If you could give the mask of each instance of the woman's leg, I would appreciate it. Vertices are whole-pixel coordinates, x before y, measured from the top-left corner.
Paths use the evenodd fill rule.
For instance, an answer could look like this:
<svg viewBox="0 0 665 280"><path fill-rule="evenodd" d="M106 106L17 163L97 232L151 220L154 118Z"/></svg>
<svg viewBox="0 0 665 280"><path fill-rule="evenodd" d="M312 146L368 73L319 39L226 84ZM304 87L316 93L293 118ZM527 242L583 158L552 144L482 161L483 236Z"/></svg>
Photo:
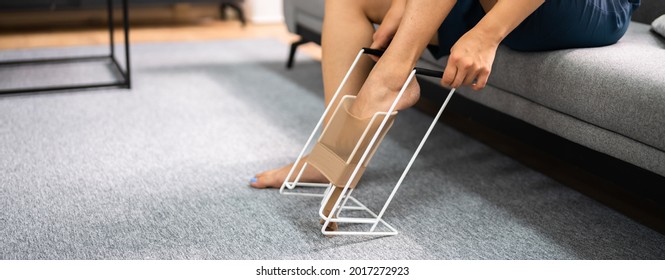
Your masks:
<svg viewBox="0 0 665 280"><path fill-rule="evenodd" d="M438 27L455 4L455 0L420 0L407 3L405 15L393 40L383 56L373 69L371 59L363 58L347 82L342 94L353 94L358 92L358 97L350 112L360 117L370 116L376 112L387 110L426 46L432 40ZM326 10L322 42L323 54L322 68L323 72L325 101L327 105L360 48L371 45L374 31L372 23L380 23L390 7L390 1L373 0L326 1ZM250 183L253 188L279 187L286 177L292 166L291 165L258 174ZM398 104L396 110L405 109L415 104L419 97L419 89L416 82L413 82ZM327 180L318 172L311 168L303 173L302 181L315 182L323 182ZM332 205L340 195L341 188L333 188L332 196L324 209L326 215L331 211ZM333 223L329 225L333 230L337 226Z"/></svg>
<svg viewBox="0 0 665 280"><path fill-rule="evenodd" d="M325 2L325 12L322 36L322 66L325 107L329 104L333 96L360 49L371 45L374 31L373 23L380 24L384 16L390 7L391 0L335 0ZM362 57L347 81L341 95L357 94L374 64L370 57ZM257 188L280 187L294 164L290 164L286 166L258 174L250 182L251 186ZM309 167L304 172L301 178L302 182L329 182L322 174L313 168ZM324 209L324 214L328 215L341 192L341 188L333 188L332 195ZM334 231L337 227L336 223L330 223L328 229ZM306 157L299 162L298 170L306 160ZM329 116L325 116L325 123L328 123ZM291 180L295 179L296 174L293 174ZM338 99L333 106L337 106Z"/></svg>
<svg viewBox="0 0 665 280"><path fill-rule="evenodd" d="M370 46L374 32L373 23L380 23L390 6L391 0L336 0L332 1L325 1L325 13L322 38L322 67L324 87L324 99L327 106L357 54L362 47ZM291 169L292 164L258 174L249 182L251 186L257 188L280 187ZM373 61L367 57L363 57L348 80L342 94L357 94L373 65ZM308 182L327 182L324 176L312 168L307 168L300 180ZM304 164L305 160L301 160L300 164Z"/></svg>
<svg viewBox="0 0 665 280"><path fill-rule="evenodd" d="M404 15L397 31L390 44L381 58L372 69L362 85L355 101L350 109L350 113L361 118L369 118L376 112L388 110L427 45L432 42L438 28L455 4L456 0L419 0L407 2ZM413 106L419 99L419 88L417 82L413 81L396 105L395 110L401 110ZM324 215L328 215L342 191L342 187L333 187L331 197L324 208ZM337 227L336 223L329 223L328 229L334 231ZM358 133L353 131L349 133Z"/></svg>
<svg viewBox="0 0 665 280"><path fill-rule="evenodd" d="M455 5L456 0L419 0L407 2L403 16L398 29L390 44L381 58L373 68L359 92L356 100L350 109L350 113L361 118L371 117L376 112L388 110L395 99L399 91L425 48L437 32L438 28ZM398 103L395 109L400 110L413 106L419 98L419 90L416 83L412 83L410 88L406 91Z"/></svg>

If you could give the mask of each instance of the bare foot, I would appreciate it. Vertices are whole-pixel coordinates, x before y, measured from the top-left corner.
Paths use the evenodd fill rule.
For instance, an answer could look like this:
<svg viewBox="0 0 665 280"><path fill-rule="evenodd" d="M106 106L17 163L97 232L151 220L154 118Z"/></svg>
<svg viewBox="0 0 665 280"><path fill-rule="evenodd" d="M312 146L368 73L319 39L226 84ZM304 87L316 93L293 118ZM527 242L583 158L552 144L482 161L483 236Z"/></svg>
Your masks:
<svg viewBox="0 0 665 280"><path fill-rule="evenodd" d="M250 180L250 186L256 188L280 188L291 169L294 164L290 164L279 168L260 173ZM328 180L317 170L311 166L305 169L299 181L301 182L316 183L328 183ZM302 166L306 161L306 156L301 160L299 165L291 176L290 180L295 180L297 174Z"/></svg>
<svg viewBox="0 0 665 280"><path fill-rule="evenodd" d="M280 188L291 169L294 163L275 169L260 173L250 180L250 186L256 188ZM319 171L311 167L307 167L300 179L301 182L319 183L330 183ZM335 189L334 196L326 206L324 209L324 215L328 215L330 212L335 201L339 195L336 187ZM294 180L303 164L306 162L307 156L304 156L299 165L291 176L291 180ZM337 223L332 222L328 225L327 230L332 231L337 230ZM323 220L321 220L321 224L323 224Z"/></svg>

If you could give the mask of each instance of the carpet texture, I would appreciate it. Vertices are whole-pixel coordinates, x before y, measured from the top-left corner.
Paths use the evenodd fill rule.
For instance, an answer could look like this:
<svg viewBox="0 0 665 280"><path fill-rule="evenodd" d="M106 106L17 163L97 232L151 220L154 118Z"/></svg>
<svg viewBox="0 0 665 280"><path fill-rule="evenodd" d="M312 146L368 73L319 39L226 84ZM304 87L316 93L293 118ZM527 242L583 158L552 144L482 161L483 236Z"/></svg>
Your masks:
<svg viewBox="0 0 665 280"><path fill-rule="evenodd" d="M272 39L184 43L133 44L133 89L107 89L0 97L0 258L9 259L665 259L664 236L442 124L437 126L384 217L401 232L394 237L322 237L316 213L318 205L316 198L280 196L277 190L250 189L247 182L257 172L285 164L294 159L323 109L320 63L299 55L294 70L284 70L288 46ZM375 209L382 204L432 118L412 109L401 112L354 194ZM103 47L73 48L0 52L0 59L37 55L104 51ZM31 77L2 72L0 84L23 84ZM43 79L69 80L77 78L56 70Z"/></svg>

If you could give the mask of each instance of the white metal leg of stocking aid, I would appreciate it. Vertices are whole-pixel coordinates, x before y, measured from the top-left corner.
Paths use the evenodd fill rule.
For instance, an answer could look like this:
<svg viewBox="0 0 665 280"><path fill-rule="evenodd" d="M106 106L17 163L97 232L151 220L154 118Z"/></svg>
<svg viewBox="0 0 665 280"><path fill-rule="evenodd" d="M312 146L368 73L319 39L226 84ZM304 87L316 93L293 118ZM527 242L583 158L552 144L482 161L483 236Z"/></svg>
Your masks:
<svg viewBox="0 0 665 280"><path fill-rule="evenodd" d="M388 118L395 110L397 104L416 74L422 74L430 76L440 77L442 72L417 68L412 71L388 111L383 118L379 127L373 135L367 147L362 151L355 151L363 154L355 168L344 186L336 186L331 183L317 183L299 182L304 170L309 166L306 161L299 170L297 167L303 159L305 152L309 150L315 136L321 128L324 119L334 103L360 58L364 54L382 55L379 50L363 49L358 54L317 124L296 160L280 190L280 194L319 197L323 197L319 210L319 215L323 222L321 231L325 235L367 235L376 236L395 235L399 232L383 219L383 215L403 181L420 151L455 91L455 88L451 89L443 104L438 112L404 170L401 176L378 214L373 211L351 195L354 190L351 186L358 175L361 167L367 158L370 157L374 146L379 144L381 131L388 122ZM341 193L336 200L332 209L328 215L324 215L324 208L332 197L333 188L341 188ZM330 223L336 223L340 225L353 224L358 226L348 230L328 230ZM364 213L366 217L347 216L345 214L358 211ZM353 230L365 224L366 230ZM293 181L288 180L295 174L297 175ZM383 230L377 230L378 225L382 225Z"/></svg>

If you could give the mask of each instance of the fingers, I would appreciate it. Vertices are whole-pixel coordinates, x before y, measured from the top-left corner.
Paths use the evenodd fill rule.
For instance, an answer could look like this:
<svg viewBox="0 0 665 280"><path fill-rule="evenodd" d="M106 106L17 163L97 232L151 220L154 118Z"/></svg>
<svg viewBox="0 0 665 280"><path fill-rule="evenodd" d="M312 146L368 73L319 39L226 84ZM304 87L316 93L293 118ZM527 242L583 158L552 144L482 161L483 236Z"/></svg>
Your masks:
<svg viewBox="0 0 665 280"><path fill-rule="evenodd" d="M457 88L463 86L467 86L471 85L472 89L479 90L486 86L490 71L488 67L479 65L469 60L457 59L455 56L451 56L445 69L443 77L441 80L441 84L448 87Z"/></svg>
<svg viewBox="0 0 665 280"><path fill-rule="evenodd" d="M374 32L373 37L373 41L371 45L370 44L370 48L375 49L385 50L388 46L392 40L394 33L391 28L381 28L381 26ZM375 62L378 61L379 57L373 55L369 55Z"/></svg>
<svg viewBox="0 0 665 280"><path fill-rule="evenodd" d="M459 59L455 56L451 55L448 60L441 83L444 86L448 86L453 88L457 88L463 85L470 84L475 77L473 62L466 60Z"/></svg>
<svg viewBox="0 0 665 280"><path fill-rule="evenodd" d="M373 41L370 47L372 48L379 49L383 49L387 48L394 35L389 32L387 32L383 29L379 28L374 32L373 37Z"/></svg>
<svg viewBox="0 0 665 280"><path fill-rule="evenodd" d="M474 81L475 81L478 74L478 72L476 68L471 68L463 78L462 85L472 85Z"/></svg>
<svg viewBox="0 0 665 280"><path fill-rule="evenodd" d="M483 89L486 85L489 77L490 71L489 69L485 68L483 68L478 74L476 83L472 85L472 89L477 90Z"/></svg>
<svg viewBox="0 0 665 280"><path fill-rule="evenodd" d="M449 57L449 61L444 70L444 72L443 76L441 80L441 85L445 87L452 87L452 85L451 85L455 79L456 73L457 75L457 70L453 63L451 62Z"/></svg>
<svg viewBox="0 0 665 280"><path fill-rule="evenodd" d="M387 49L398 29L401 21L405 4L405 1L393 1L390 8L384 17L381 23L374 33L372 37L372 43L370 48L383 50ZM378 57L374 56L370 56L374 61L378 61Z"/></svg>
<svg viewBox="0 0 665 280"><path fill-rule="evenodd" d="M384 48L381 43L380 43L375 40L370 46L371 49L374 49L385 50L385 46ZM376 62L378 61L379 57L374 55L369 54L371 55L368 56Z"/></svg>

